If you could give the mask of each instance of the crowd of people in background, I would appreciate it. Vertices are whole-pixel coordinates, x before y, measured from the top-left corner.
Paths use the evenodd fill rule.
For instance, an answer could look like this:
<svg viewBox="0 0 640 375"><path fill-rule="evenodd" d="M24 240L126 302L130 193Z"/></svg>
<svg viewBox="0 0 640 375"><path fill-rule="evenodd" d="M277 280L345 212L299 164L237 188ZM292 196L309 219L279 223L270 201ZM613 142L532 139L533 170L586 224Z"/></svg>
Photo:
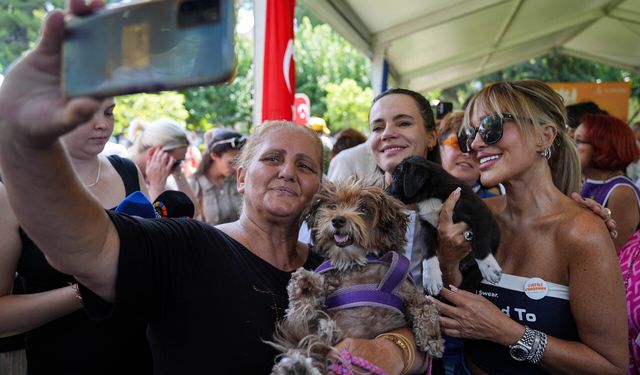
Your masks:
<svg viewBox="0 0 640 375"><path fill-rule="evenodd" d="M441 374L511 373L640 374L640 123L628 124L589 101L565 106L559 94L537 80L497 82L481 89L458 110L435 117L429 101L421 94L401 87L383 91L372 101L366 135L352 127L331 133L331 124L312 116L306 126L277 120L256 126L250 135L222 125L203 134L200 145L182 123L166 118L131 123L128 147L110 143L117 109L114 98L67 101L60 97L58 72L51 73L41 61L60 54L63 15L55 12L44 27L43 41L10 71L0 89L0 322L0 343L0 372L12 375L36 374L269 373L277 351L265 343L287 311L287 283L298 267L313 269L321 263L308 236L303 216L323 180L362 178L387 188L398 165L408 157L418 156L438 164L481 197L492 211L502 235L495 256L504 273L497 284L482 279L478 265L470 254L469 224L455 219L453 212L461 194L456 190L440 204L437 222L439 267L446 287L431 299L439 306L446 348L443 359L433 361L419 353L408 360L407 351L415 353L414 337L406 327L392 331L402 338L402 345L382 339L346 339L336 346L373 362L390 374L420 373ZM134 193L141 192L152 202L166 191L181 191L194 205L192 220L154 220L119 213L115 208ZM408 205L407 247L399 250L410 260L412 278L420 285L431 269L425 264L421 205ZM48 108L52 116L17 116L30 108ZM226 343L220 350L212 338Z"/></svg>

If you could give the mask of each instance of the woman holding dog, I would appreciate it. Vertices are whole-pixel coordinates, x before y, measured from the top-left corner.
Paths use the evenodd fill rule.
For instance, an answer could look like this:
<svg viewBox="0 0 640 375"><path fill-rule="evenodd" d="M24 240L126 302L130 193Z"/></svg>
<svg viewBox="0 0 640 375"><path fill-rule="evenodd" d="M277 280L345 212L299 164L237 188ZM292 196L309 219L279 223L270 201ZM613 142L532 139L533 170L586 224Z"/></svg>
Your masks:
<svg viewBox="0 0 640 375"><path fill-rule="evenodd" d="M97 100L85 97L70 99L61 98L59 66L64 26L64 14L54 11L48 15L39 44L9 71L0 90L0 160L8 198L18 221L41 248L52 265L61 271L75 276L77 280L105 300L135 309L149 322L148 337L153 353L155 374L264 374L271 370L276 352L262 340L271 340L276 320L282 318L288 302L286 287L292 272L300 266L313 267L319 260L297 238L302 213L318 190L322 174L322 146L318 138L307 129L285 121L262 126L244 146L237 171L238 188L244 198L244 207L239 220L215 228L194 220L155 220L139 219L106 211L78 179L70 165L59 138L90 117L100 104ZM399 374L405 367L403 349L388 339L356 340L346 339L336 349L349 348L352 354L369 358L389 374ZM95 298L81 285L85 309L93 315L106 316L113 307ZM69 2L73 14L87 13L103 5L96 1L87 6L83 0L73 0ZM407 370L413 374L425 366L425 359L419 355ZM411 336L405 328L400 334Z"/></svg>
<svg viewBox="0 0 640 375"><path fill-rule="evenodd" d="M517 95L521 102L512 103L510 90L500 96L503 108L492 108L490 99L472 101L471 111L481 118L487 113L513 111L522 118L538 118L535 128L531 122L525 122L530 128L520 137L520 127L505 120L505 140L513 143L504 151L496 145L482 145L480 136L473 140L472 154L478 154L477 147L482 149L484 159L474 156L476 162L481 161L482 183L491 187L501 182L508 184L507 195L488 200L506 234L498 251L498 261L506 273L529 279L538 276L553 295L558 287L564 296L571 296L571 306L564 305L565 321L575 320L575 330L583 339L579 341L560 340L548 331L544 350L538 366L510 358L508 346L520 340L525 330L524 325L509 318L484 297L453 288L443 290L442 295L458 306L441 304L443 333L454 337L482 339L499 343L467 344L466 358L473 373L491 373L501 370L507 373L543 373L566 369L571 373L621 373L625 367L624 300L620 292L619 270L611 252L602 252L601 247L611 246L607 229L598 218L564 195L578 189L579 173L574 149L558 153L558 148L571 147L560 131L564 115L561 99L546 87L525 82L520 90L530 95ZM428 103L421 95L405 89L391 89L376 98L370 112L371 137L370 145L373 156L389 184L394 168L407 156L418 155L437 162L435 126ZM455 192L444 204L440 215L439 234L439 258L445 281L460 286L462 279L459 262L468 252L469 246L462 233L469 228L464 222L452 223L451 212L459 196ZM531 316L519 306L507 306L511 316L520 317L529 325L535 328L526 318L542 320L544 313L557 320L559 311L547 311L555 300L550 297L542 300L538 308L544 312ZM549 162L534 151L538 148L543 150L551 144L555 157ZM564 162L575 173L551 173ZM532 334L533 338L540 353L542 334ZM500 354L498 358L480 350L487 346ZM600 214L600 207L588 202L580 202ZM410 255L421 252L410 246ZM597 286L591 284L591 280L600 280ZM538 97L544 105L536 107ZM560 158L558 154L567 156L568 161ZM496 178L499 171L505 178ZM501 369L490 368L497 363ZM594 298L601 302L594 306ZM524 151L531 151L527 158Z"/></svg>
<svg viewBox="0 0 640 375"><path fill-rule="evenodd" d="M577 190L579 179L579 163L573 142L563 133L566 116L561 97L545 84L537 81L514 81L494 84L485 88L471 100L465 114L466 129L461 133L462 142L480 163L481 180L484 185L504 184L506 195L487 200L501 228L501 241L496 256L505 274L496 286L483 281L475 294L460 290L453 286L440 292L452 305L439 302L442 315L441 326L447 335L465 338L465 365L471 373L496 373L541 374L558 372L588 374L624 374L627 367L625 300L620 272L612 242L602 221L585 210L564 194ZM450 215L452 204L445 204L443 215Z"/></svg>

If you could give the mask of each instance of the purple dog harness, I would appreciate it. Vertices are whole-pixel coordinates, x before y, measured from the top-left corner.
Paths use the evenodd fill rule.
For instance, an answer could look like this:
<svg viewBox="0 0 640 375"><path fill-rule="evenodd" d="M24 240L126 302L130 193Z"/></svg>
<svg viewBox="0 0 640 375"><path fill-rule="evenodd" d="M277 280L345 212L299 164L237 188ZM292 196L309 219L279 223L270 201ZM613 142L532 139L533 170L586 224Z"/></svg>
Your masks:
<svg viewBox="0 0 640 375"><path fill-rule="evenodd" d="M408 259L394 251L390 251L381 258L371 255L366 256L368 263L381 264L385 264L390 267L379 284L363 284L340 288L326 298L325 304L326 310L341 309L363 306L367 306L384 307L394 309L403 314L404 314L404 302L398 295L398 290L405 279L409 279L413 284L413 281L409 273L409 268L410 264ZM331 261L325 261L314 271L321 274L334 269Z"/></svg>

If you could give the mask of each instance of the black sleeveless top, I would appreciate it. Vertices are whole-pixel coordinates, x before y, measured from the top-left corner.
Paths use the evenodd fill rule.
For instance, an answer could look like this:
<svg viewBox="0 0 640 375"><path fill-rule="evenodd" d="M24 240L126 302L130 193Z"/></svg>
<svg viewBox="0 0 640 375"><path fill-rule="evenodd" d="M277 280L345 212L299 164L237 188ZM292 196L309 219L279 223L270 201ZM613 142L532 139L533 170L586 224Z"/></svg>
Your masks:
<svg viewBox="0 0 640 375"><path fill-rule="evenodd" d="M49 375L56 374L152 374L152 360L146 337L147 322L141 319L125 306L119 306L109 318L101 321L91 320L83 310L74 312L37 328L27 333L26 344L29 375L45 374ZM43 254L21 228L20 235L23 246L17 269L19 275L24 279L25 293L36 293L63 287L76 281L72 276L60 273L48 264ZM107 158L121 177L127 195L139 189L138 173L134 163L128 159L113 155Z"/></svg>

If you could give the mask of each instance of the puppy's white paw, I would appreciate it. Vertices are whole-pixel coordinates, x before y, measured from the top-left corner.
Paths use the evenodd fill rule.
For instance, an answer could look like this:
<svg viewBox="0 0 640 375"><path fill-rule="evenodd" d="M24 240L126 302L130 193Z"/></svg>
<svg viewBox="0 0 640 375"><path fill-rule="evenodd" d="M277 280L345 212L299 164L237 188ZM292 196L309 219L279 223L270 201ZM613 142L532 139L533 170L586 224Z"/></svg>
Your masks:
<svg viewBox="0 0 640 375"><path fill-rule="evenodd" d="M438 295L443 287L442 273L440 269L438 258L435 256L428 259L423 259L423 287L426 292L430 295Z"/></svg>
<svg viewBox="0 0 640 375"><path fill-rule="evenodd" d="M501 268L492 254L489 254L485 259L481 260L476 259L483 277L483 278L492 283L495 284L499 282L501 278L502 272Z"/></svg>

